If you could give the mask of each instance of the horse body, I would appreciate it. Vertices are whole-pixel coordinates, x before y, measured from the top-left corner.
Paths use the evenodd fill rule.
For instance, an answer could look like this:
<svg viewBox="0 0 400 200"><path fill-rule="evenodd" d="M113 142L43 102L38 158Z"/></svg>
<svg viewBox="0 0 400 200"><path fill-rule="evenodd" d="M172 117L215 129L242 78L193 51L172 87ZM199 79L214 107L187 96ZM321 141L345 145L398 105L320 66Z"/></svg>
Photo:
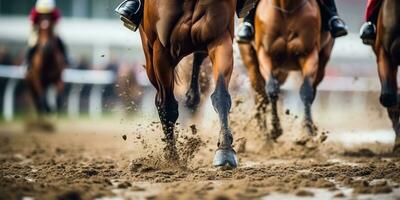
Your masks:
<svg viewBox="0 0 400 200"><path fill-rule="evenodd" d="M380 103L385 107L386 107L394 129L396 134L394 151L399 152L400 150L400 126L399 122L400 110L400 105L398 101L398 92L397 77L398 65L400 65L400 2L396 0L385 0L382 5L378 20L376 41L373 47L375 53L377 57L378 71L381 83L381 88Z"/></svg>
<svg viewBox="0 0 400 200"><path fill-rule="evenodd" d="M29 86L35 105L40 116L50 112L50 108L46 98L46 92L50 85L55 85L58 94L57 99L57 106L60 106L61 99L60 95L64 86L62 80L62 72L66 65L66 62L58 44L57 39L54 33L54 24L48 19L40 19L38 26L38 36L37 47L27 72L26 80Z"/></svg>
<svg viewBox="0 0 400 200"><path fill-rule="evenodd" d="M213 65L213 73L216 84L215 90L211 97L213 105L219 116L221 128L218 141L218 147L214 161L214 166L220 166L229 165L232 167L237 167L237 161L235 153L232 147L233 139L228 122L228 116L231 105L231 100L228 88L233 66L233 49L232 45L234 34L234 14L236 3L234 0L154 0L147 0L144 6L144 17L140 29L141 38L146 60L146 71L150 81L157 90L156 99L156 103L166 140L167 146L166 158L170 160L179 160L175 145L174 132L175 123L178 117L178 104L174 96L175 67L182 58L194 52L206 51Z"/></svg>
<svg viewBox="0 0 400 200"><path fill-rule="evenodd" d="M207 43L221 37L228 29L232 36L234 25L232 19L234 13L230 12L230 8L234 8L234 1L230 0L213 1L209 0L172 0L170 1L148 0L145 5L144 18L149 19L143 25L142 30L146 35L150 43L154 43L158 38L164 48L168 49L170 53L175 59L179 60L191 53L195 51L207 51Z"/></svg>
<svg viewBox="0 0 400 200"><path fill-rule="evenodd" d="M309 135L315 135L315 130L311 115L311 105L314 100L316 92L316 88L323 78L326 65L329 59L331 51L333 47L334 41L329 32L322 31L320 14L318 4L315 0L306 0L302 1L294 0L261 0L256 12L255 25L255 39L252 45L241 44L240 48L244 61L249 72L250 81L253 87L260 99L256 101L259 110L259 114L265 111L266 104L272 102L272 121L273 129L270 136L273 140L281 135L282 131L277 112L276 104L278 97L280 85L284 83L288 75L288 72L292 70L299 70L303 73L304 81L300 90L300 95L305 107L305 127ZM264 90L266 85L267 91Z"/></svg>

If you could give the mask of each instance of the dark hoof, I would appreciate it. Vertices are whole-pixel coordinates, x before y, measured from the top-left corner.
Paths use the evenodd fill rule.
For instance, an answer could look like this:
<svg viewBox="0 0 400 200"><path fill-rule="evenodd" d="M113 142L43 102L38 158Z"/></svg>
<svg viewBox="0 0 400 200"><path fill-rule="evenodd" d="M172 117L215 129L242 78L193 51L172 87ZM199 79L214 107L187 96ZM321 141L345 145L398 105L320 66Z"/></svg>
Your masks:
<svg viewBox="0 0 400 200"><path fill-rule="evenodd" d="M200 94L197 92L192 91L194 90L188 90L186 94L186 99L185 106L190 110L194 112L196 111L198 106L200 102Z"/></svg>
<svg viewBox="0 0 400 200"><path fill-rule="evenodd" d="M387 94L381 94L380 98L380 102L384 107L389 108L397 105L397 96L394 92L394 94L385 93Z"/></svg>
<svg viewBox="0 0 400 200"><path fill-rule="evenodd" d="M232 168L236 168L238 164L238 163L235 151L232 149L218 149L215 154L214 160L213 161L213 165L216 167L223 167L228 166Z"/></svg>

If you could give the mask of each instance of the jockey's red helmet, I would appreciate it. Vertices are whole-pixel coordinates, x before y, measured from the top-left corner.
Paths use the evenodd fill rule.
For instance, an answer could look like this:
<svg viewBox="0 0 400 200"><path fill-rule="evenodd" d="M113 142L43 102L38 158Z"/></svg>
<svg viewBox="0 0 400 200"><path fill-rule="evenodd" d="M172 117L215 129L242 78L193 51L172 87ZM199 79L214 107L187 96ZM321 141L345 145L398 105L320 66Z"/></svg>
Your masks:
<svg viewBox="0 0 400 200"><path fill-rule="evenodd" d="M56 22L61 18L61 14L59 9L56 7L55 0L37 0L35 7L33 8L32 9L29 17L32 23L36 24L37 23L39 19L39 15L43 14L47 14L51 15L53 20Z"/></svg>

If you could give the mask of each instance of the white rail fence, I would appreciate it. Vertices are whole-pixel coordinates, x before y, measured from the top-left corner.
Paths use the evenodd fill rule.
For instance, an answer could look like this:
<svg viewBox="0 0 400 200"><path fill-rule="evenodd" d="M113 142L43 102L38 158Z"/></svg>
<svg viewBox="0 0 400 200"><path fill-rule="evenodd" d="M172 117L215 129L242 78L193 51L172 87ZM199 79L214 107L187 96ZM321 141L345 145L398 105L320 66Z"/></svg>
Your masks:
<svg viewBox="0 0 400 200"><path fill-rule="evenodd" d="M63 73L63 79L65 83L69 83L71 87L67 95L67 110L68 116L73 117L79 116L80 110L81 93L84 86L90 85L89 100L89 116L92 118L99 118L102 113L102 97L104 89L107 85L114 84L117 78L115 73L111 71L95 70L88 70L66 69ZM319 91L344 92L365 92L380 91L380 85L378 77L349 77L327 76L318 88ZM17 84L25 78L26 68L21 66L8 66L0 65L0 78L7 79L3 96L3 118L7 121L11 121L14 116L14 107ZM283 90L297 90L301 83L301 76L292 75L282 87ZM55 92L48 92L49 99L55 99ZM242 89L246 90L250 89L246 83Z"/></svg>
<svg viewBox="0 0 400 200"><path fill-rule="evenodd" d="M113 71L95 70L87 70L65 69L62 77L64 82L71 84L71 89L69 90L67 102L67 111L69 116L74 117L79 116L80 109L81 91L85 85L91 85L89 96L89 116L92 118L97 118L101 116L102 112L102 96L104 89L107 85L114 84L116 80L116 75ZM7 121L13 120L14 116L14 107L16 91L18 83L24 79L26 71L26 67L22 66L10 66L0 65L0 78L7 79L3 96L3 118ZM55 101L55 93L48 90L48 96Z"/></svg>

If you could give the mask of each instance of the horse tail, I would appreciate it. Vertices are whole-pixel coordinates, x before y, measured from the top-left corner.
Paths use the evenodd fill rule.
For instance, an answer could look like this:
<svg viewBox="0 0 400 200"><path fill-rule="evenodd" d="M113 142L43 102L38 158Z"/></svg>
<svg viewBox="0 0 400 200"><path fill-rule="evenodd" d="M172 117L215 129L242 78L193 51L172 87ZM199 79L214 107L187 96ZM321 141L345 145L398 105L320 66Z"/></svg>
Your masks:
<svg viewBox="0 0 400 200"><path fill-rule="evenodd" d="M400 63L400 38L396 38L392 44L390 50L391 57L393 62L397 65L399 65Z"/></svg>

